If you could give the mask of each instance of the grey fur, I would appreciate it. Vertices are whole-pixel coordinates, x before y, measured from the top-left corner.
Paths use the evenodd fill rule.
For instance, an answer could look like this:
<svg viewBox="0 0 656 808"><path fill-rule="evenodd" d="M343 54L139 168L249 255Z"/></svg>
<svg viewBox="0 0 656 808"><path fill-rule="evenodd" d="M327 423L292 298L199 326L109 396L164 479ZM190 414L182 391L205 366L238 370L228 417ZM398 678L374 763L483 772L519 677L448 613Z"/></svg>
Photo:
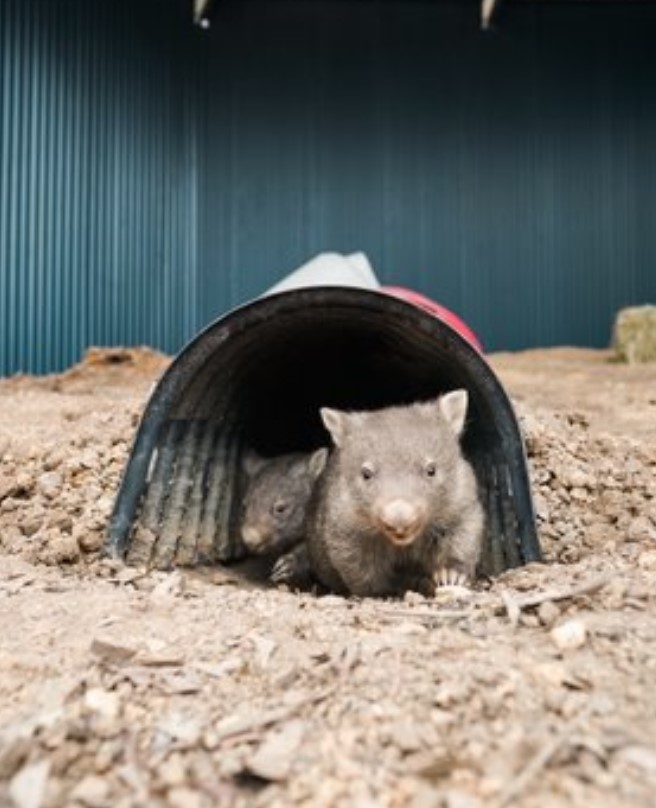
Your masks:
<svg viewBox="0 0 656 808"><path fill-rule="evenodd" d="M335 445L316 488L307 521L307 546L311 569L320 582L333 591L364 596L401 594L411 588L431 595L444 579L444 570L463 579L472 580L480 556L484 521L473 470L462 454L460 443L468 404L467 392L460 389L432 401L368 412L347 413L335 410L322 410L322 417Z"/></svg>
<svg viewBox="0 0 656 808"><path fill-rule="evenodd" d="M255 555L284 553L304 538L304 528L308 504L317 478L324 468L328 452L323 448L311 454L294 453L271 458L262 458L250 450L243 455L242 468L247 477L240 528L241 537L247 549Z"/></svg>

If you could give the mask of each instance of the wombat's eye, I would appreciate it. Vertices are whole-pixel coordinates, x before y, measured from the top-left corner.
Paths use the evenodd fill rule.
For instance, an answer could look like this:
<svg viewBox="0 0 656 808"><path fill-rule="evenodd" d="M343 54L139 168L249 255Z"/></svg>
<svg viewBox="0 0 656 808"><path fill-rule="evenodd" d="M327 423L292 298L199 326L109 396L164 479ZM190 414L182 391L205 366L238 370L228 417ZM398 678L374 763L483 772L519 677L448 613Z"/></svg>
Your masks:
<svg viewBox="0 0 656 808"><path fill-rule="evenodd" d="M275 515L280 516L284 515L287 511L289 507L289 503L283 500L279 500L274 503L273 507L273 511Z"/></svg>
<svg viewBox="0 0 656 808"><path fill-rule="evenodd" d="M435 477L437 468L435 461L428 461L425 466L425 471L426 475L430 477Z"/></svg>
<svg viewBox="0 0 656 808"><path fill-rule="evenodd" d="M373 466L368 463L364 463L361 468L361 475L364 480L370 480L375 474L375 470Z"/></svg>

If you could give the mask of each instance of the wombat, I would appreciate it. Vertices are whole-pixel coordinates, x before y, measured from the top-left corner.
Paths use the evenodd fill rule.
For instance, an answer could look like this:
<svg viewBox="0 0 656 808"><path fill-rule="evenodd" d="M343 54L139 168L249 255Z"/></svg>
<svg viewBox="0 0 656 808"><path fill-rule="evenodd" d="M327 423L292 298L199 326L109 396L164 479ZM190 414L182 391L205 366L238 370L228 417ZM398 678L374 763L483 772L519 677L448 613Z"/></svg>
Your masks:
<svg viewBox="0 0 656 808"><path fill-rule="evenodd" d="M325 408L320 413L334 443L324 472L317 484L306 524L307 551L311 569L318 581L333 591L361 596L398 595L409 589L432 595L436 586L469 583L474 577L481 550L484 520L473 470L463 456L459 440L464 428L469 396L465 390L456 390L429 402L365 412L347 412ZM288 554L287 573L303 555Z"/></svg>
<svg viewBox="0 0 656 808"><path fill-rule="evenodd" d="M328 453L327 448L321 448L310 454L293 453L271 458L264 458L251 451L244 453L242 467L248 479L243 505L240 528L241 537L247 549L255 555L282 554L303 539L307 507L316 481L324 468Z"/></svg>

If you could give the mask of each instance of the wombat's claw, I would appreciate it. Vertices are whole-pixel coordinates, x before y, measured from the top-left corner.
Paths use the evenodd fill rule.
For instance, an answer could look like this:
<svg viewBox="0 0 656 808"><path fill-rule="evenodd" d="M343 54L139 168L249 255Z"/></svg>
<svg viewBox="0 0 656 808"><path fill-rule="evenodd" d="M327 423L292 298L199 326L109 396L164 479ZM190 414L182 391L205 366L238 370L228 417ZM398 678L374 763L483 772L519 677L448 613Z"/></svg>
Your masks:
<svg viewBox="0 0 656 808"><path fill-rule="evenodd" d="M271 582L275 584L286 584L291 582L295 579L298 569L297 563L293 553L289 553L280 557L275 563L269 577Z"/></svg>
<svg viewBox="0 0 656 808"><path fill-rule="evenodd" d="M447 567L440 567L436 572L434 578L436 586L467 586L469 582L468 576L463 572L453 568Z"/></svg>

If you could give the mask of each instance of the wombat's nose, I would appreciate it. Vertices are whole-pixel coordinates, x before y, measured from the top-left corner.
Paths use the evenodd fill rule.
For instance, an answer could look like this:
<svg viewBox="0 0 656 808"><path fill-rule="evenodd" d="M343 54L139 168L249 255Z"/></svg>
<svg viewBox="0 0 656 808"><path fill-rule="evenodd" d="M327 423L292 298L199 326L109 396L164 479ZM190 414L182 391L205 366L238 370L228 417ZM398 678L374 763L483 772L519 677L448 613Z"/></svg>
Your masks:
<svg viewBox="0 0 656 808"><path fill-rule="evenodd" d="M377 517L385 531L394 542L403 543L413 540L421 527L423 512L417 505L405 499L396 498L380 504L377 510Z"/></svg>
<svg viewBox="0 0 656 808"><path fill-rule="evenodd" d="M243 541L248 548L253 549L259 546L262 542L264 538L260 530L254 526L246 525L242 527L241 533Z"/></svg>

